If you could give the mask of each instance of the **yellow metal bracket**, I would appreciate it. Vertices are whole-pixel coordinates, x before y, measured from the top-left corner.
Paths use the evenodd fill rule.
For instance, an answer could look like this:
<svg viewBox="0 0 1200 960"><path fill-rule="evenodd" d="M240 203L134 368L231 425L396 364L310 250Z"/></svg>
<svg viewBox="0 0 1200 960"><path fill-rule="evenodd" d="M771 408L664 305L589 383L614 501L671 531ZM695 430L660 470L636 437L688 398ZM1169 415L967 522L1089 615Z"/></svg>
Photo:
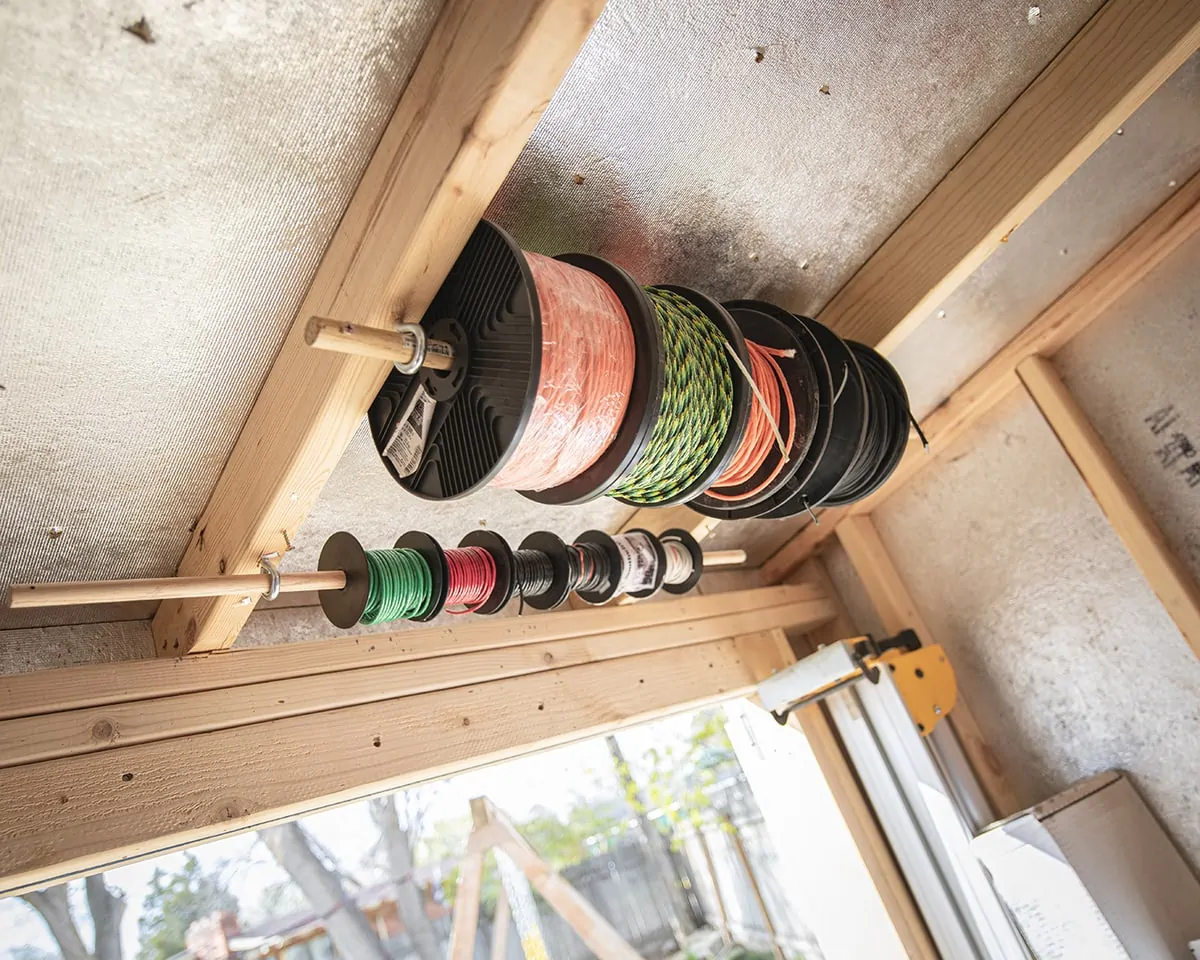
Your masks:
<svg viewBox="0 0 1200 960"><path fill-rule="evenodd" d="M893 649L867 661L868 665L888 669L909 712L922 736L928 736L936 726L955 706L957 699L957 684L950 662L941 646L934 644L921 647L911 652Z"/></svg>

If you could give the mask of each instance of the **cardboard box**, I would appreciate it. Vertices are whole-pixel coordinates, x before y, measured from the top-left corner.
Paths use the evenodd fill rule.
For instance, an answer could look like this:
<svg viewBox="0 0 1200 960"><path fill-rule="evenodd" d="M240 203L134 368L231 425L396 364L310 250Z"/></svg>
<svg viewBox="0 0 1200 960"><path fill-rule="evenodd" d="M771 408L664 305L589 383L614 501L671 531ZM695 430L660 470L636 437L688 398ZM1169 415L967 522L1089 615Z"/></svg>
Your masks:
<svg viewBox="0 0 1200 960"><path fill-rule="evenodd" d="M1110 771L1082 782L1045 802L987 828L972 844L1038 960L1193 960L1189 943L1200 937L1200 883L1126 777Z"/></svg>

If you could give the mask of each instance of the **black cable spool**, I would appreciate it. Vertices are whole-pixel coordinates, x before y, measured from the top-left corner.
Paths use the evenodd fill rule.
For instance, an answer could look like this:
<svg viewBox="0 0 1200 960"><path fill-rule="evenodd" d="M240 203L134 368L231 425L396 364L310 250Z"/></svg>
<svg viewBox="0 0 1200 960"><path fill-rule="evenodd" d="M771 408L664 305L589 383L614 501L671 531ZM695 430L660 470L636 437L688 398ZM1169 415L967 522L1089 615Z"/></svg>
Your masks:
<svg viewBox="0 0 1200 960"><path fill-rule="evenodd" d="M444 552L439 543L429 534L419 531L409 531L398 538L394 545L395 549L413 549L422 556L428 566L431 576L431 590L430 603L425 612L407 619L416 622L427 622L442 612L447 597L449 574Z"/></svg>
<svg viewBox="0 0 1200 960"><path fill-rule="evenodd" d="M703 573L704 565L703 551L699 543L691 533L685 530L677 528L672 528L662 533L659 537L660 543L675 542L680 543L686 548L692 559L693 568L691 573L686 580L678 584L662 583L662 589L671 594L678 595L686 593L697 585ZM665 549L664 551L664 575L665 573Z"/></svg>
<svg viewBox="0 0 1200 960"><path fill-rule="evenodd" d="M875 491L889 478L901 461L907 444L909 420L909 407L907 394L902 381L890 363L875 351L857 342L845 341L858 360L868 389L869 401L869 419L867 440L864 446L863 463L853 476L846 478L826 501L825 506L845 506L863 499Z"/></svg>
<svg viewBox="0 0 1200 960"><path fill-rule="evenodd" d="M665 551L658 537L650 531L640 528L632 528L624 532L624 535L635 534L641 534L646 536L655 554L655 561L654 576L651 586L639 591L631 591L627 594L636 599L643 599L656 593L662 586L665 573L666 558Z"/></svg>
<svg viewBox="0 0 1200 960"><path fill-rule="evenodd" d="M576 588L577 595L586 602L592 605L601 605L612 599L619 583L621 572L621 554L613 537L606 532L598 530L587 530L575 539L576 544L586 543L594 545L600 549L608 561L609 577L608 584L600 589L584 591Z"/></svg>
<svg viewBox="0 0 1200 960"><path fill-rule="evenodd" d="M634 340L634 371L627 408L615 438L597 460L581 474L560 486L539 491L519 491L522 495L538 503L559 505L584 503L595 499L620 482L643 454L660 414L664 380L664 359L662 334L651 303L644 290L620 267L599 257L583 254L563 254L554 258L594 274L616 294L629 318Z"/></svg>
<svg viewBox="0 0 1200 960"><path fill-rule="evenodd" d="M796 432L788 452L788 462L773 481L756 495L737 502L721 500L704 491L690 501L687 506L703 515L724 520L757 516L759 511L746 512L757 505L766 503L800 472L818 434L821 382L814 359L821 363L820 349L813 338L799 325L791 314L764 301L744 300L727 302L724 306L738 326L746 339L767 347L795 351L795 357L775 357L785 376L795 409ZM783 455L776 443L751 481L727 491L735 494L754 489L777 467ZM782 404L779 426L780 433L785 436L791 428L786 404ZM750 405L759 402L751 390ZM736 376L744 380L744 375L736 370Z"/></svg>
<svg viewBox="0 0 1200 960"><path fill-rule="evenodd" d="M531 595L521 592L521 586L518 582L515 587L521 594L523 602L537 609L546 610L553 609L559 606L566 600L573 584L570 562L566 546L558 535L545 531L538 531L527 536L520 544L517 552L529 550L536 551L547 556L553 569L553 577L549 588L546 592L536 595Z"/></svg>
<svg viewBox="0 0 1200 960"><path fill-rule="evenodd" d="M318 592L319 601L327 619L337 627L345 629L353 626L359 622L366 608L369 595L370 578L365 549L354 535L344 530L330 536L323 546L318 563L318 571L340 570L346 574L346 586L337 590L323 590Z"/></svg>
<svg viewBox="0 0 1200 960"><path fill-rule="evenodd" d="M834 491L861 452L866 439L868 404L865 382L856 358L844 341L822 324L810 318L797 317L817 340L828 362L833 384L832 421L828 443L808 478L790 498L759 516L766 519L777 519L795 516L821 506Z"/></svg>
<svg viewBox="0 0 1200 960"><path fill-rule="evenodd" d="M725 520L740 520L766 516L790 501L800 492L821 461L832 433L834 408L833 401L839 381L834 380L829 361L818 340L803 318L797 317L771 304L761 301L734 301L739 311L754 310L772 317L787 326L801 344L815 377L817 400L811 439L806 454L792 473L790 464L783 473L791 475L777 484L772 484L773 490L768 496L749 506L727 506L718 513L702 508L698 512Z"/></svg>
<svg viewBox="0 0 1200 960"><path fill-rule="evenodd" d="M496 583L491 593L481 606L471 612L483 615L495 614L508 603L512 596L515 582L513 557L511 549L505 539L497 533L486 530L476 530L466 535L459 543L459 547L477 547L486 550L493 560L496 572Z"/></svg>
<svg viewBox="0 0 1200 960"><path fill-rule="evenodd" d="M707 488L715 478L723 472L743 436L748 418L752 393L744 377L734 361L726 354L726 360L732 381L732 409L728 429L708 467L689 485L671 498L650 504L645 504L619 497L614 498L619 502L636 507L652 506L663 507L684 503ZM699 292L683 286L662 284L654 288L671 292L688 300L713 322L745 367L749 368L749 357L741 331L730 315L718 302ZM634 460L627 471L609 486L614 486L637 464Z"/></svg>

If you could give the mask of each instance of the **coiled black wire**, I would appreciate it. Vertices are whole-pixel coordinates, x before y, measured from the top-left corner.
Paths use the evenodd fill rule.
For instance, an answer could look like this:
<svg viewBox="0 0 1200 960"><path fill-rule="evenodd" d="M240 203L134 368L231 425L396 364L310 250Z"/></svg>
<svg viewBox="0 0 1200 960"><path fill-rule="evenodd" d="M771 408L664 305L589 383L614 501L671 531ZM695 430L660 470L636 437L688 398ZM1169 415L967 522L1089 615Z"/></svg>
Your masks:
<svg viewBox="0 0 1200 960"><path fill-rule="evenodd" d="M907 395L902 382L892 366L874 350L848 340L847 345L855 355L861 369L866 398L866 430L863 442L850 466L825 503L829 506L844 506L863 499L883 484L899 464L907 441L910 414Z"/></svg>
<svg viewBox="0 0 1200 960"><path fill-rule="evenodd" d="M608 554L598 545L587 541L568 546L568 560L571 574L572 590L582 593L603 593L608 591L613 582L613 574Z"/></svg>
<svg viewBox="0 0 1200 960"><path fill-rule="evenodd" d="M513 552L515 588L520 597L538 597L550 591L554 579L554 567L549 557L541 551L525 549Z"/></svg>

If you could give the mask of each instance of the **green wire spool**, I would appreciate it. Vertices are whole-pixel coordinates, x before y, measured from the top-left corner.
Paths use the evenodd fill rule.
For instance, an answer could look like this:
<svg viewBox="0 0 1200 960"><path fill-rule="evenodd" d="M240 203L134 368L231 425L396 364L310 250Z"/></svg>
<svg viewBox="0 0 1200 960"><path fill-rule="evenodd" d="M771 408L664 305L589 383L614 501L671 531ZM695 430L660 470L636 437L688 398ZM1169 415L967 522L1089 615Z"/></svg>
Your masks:
<svg viewBox="0 0 1200 960"><path fill-rule="evenodd" d="M690 289L676 286L646 287L662 329L665 359L665 378L660 414L643 455L607 494L630 506L680 504L704 491L724 470L744 432L748 416L751 391L744 372L730 354L731 349L747 372L750 364L742 333L725 310L718 303Z"/></svg>
<svg viewBox="0 0 1200 960"><path fill-rule="evenodd" d="M435 540L427 534L413 531L402 536L391 550L365 551L353 534L343 531L332 535L324 544L318 564L319 570L340 570L346 574L346 586L339 590L320 590L319 599L327 618L337 627L348 628L358 623L377 624L403 619L426 621L440 613L445 603L448 580L444 554Z"/></svg>

